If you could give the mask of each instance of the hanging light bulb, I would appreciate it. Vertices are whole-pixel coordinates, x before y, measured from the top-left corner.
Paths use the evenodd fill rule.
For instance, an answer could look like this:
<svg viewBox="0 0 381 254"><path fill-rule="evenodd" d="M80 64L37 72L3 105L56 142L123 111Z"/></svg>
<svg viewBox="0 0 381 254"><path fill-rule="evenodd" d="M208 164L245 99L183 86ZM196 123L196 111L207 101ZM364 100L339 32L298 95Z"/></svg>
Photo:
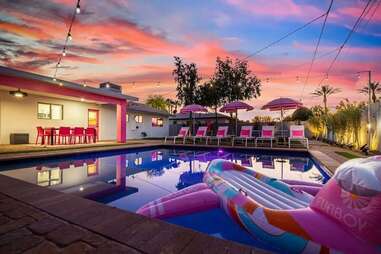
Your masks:
<svg viewBox="0 0 381 254"><path fill-rule="evenodd" d="M80 14L81 11L79 1L78 2L76 8L76 13L79 14Z"/></svg>
<svg viewBox="0 0 381 254"><path fill-rule="evenodd" d="M56 82L58 80L54 77L53 76L53 81Z"/></svg>
<svg viewBox="0 0 381 254"><path fill-rule="evenodd" d="M70 40L72 40L72 36L70 32L68 34L68 40L72 41Z"/></svg>
<svg viewBox="0 0 381 254"><path fill-rule="evenodd" d="M57 64L57 68L59 68L61 65L59 61Z"/></svg>
<svg viewBox="0 0 381 254"><path fill-rule="evenodd" d="M160 88L160 82L158 82L157 85L158 88Z"/></svg>
<svg viewBox="0 0 381 254"><path fill-rule="evenodd" d="M64 47L62 54L62 56L66 56L66 49Z"/></svg>

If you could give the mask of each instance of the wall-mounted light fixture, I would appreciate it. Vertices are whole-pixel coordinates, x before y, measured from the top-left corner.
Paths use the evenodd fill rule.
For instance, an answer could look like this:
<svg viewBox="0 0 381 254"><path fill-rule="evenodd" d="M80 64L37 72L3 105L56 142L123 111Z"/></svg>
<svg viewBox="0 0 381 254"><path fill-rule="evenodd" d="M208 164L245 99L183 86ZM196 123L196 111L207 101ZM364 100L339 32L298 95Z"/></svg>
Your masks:
<svg viewBox="0 0 381 254"><path fill-rule="evenodd" d="M19 89L16 91L10 91L9 94L13 96L18 98L22 98L27 96L29 95L25 92L23 92Z"/></svg>

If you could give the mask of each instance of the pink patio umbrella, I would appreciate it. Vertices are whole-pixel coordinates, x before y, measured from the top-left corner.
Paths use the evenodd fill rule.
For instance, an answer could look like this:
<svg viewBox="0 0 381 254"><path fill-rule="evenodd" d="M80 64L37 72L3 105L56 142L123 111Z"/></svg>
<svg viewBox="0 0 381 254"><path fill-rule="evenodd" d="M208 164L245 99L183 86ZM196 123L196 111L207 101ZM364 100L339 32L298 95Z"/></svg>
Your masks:
<svg viewBox="0 0 381 254"><path fill-rule="evenodd" d="M267 109L268 109L271 111L280 111L281 113L282 133L283 136L283 124L284 112L285 110L296 109L302 107L303 104L300 102L290 98L279 98L271 101L266 104L261 108L262 110Z"/></svg>
<svg viewBox="0 0 381 254"><path fill-rule="evenodd" d="M252 106L246 103L239 101L234 101L224 105L220 110L220 112L224 112L231 113L235 112L236 116L235 132L236 136L238 132L237 127L238 129L238 110L243 110L250 111L254 109Z"/></svg>
<svg viewBox="0 0 381 254"><path fill-rule="evenodd" d="M192 113L201 112L207 112L207 109L204 107L200 105L196 104L191 104L183 107L180 111L180 113L185 114L189 113L192 120L192 134L194 134L194 123L192 115Z"/></svg>

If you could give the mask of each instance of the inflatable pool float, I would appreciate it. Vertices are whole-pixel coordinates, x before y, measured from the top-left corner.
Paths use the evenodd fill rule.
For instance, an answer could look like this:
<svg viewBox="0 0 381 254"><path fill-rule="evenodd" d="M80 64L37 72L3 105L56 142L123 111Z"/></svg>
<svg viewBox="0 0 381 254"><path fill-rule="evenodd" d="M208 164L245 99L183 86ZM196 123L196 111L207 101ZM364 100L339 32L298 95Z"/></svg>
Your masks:
<svg viewBox="0 0 381 254"><path fill-rule="evenodd" d="M220 207L220 201L217 195L204 183L199 183L170 194L156 200L148 203L138 209L136 213L144 215L148 217L161 219L199 212L211 209Z"/></svg>
<svg viewBox="0 0 381 254"><path fill-rule="evenodd" d="M253 170L222 159L213 160L209 165L204 175L203 183L194 185L151 202L141 208L136 212L153 218L168 218L202 211L218 207L222 207L232 219L249 232L252 236L273 246L282 253L320 253L381 253L381 155L371 158L351 160L341 165L326 185L289 180L282 181L268 177Z"/></svg>
<svg viewBox="0 0 381 254"><path fill-rule="evenodd" d="M255 237L276 247L283 253L381 253L381 156L371 158L352 160L345 163L340 166L331 180L314 197L283 182L265 176L254 171L230 162L222 160L216 160L211 162L205 175L204 179L207 184L220 198L222 206L231 217Z"/></svg>

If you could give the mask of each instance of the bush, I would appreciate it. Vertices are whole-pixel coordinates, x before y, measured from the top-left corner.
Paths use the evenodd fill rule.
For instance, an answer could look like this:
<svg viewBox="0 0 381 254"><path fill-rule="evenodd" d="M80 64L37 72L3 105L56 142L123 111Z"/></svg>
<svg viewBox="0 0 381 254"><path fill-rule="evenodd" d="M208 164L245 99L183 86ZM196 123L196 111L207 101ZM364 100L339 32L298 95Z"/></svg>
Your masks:
<svg viewBox="0 0 381 254"><path fill-rule="evenodd" d="M294 113L292 115L292 120L295 121L306 121L310 119L313 115L312 111L309 109L305 107L301 107L294 111Z"/></svg>

